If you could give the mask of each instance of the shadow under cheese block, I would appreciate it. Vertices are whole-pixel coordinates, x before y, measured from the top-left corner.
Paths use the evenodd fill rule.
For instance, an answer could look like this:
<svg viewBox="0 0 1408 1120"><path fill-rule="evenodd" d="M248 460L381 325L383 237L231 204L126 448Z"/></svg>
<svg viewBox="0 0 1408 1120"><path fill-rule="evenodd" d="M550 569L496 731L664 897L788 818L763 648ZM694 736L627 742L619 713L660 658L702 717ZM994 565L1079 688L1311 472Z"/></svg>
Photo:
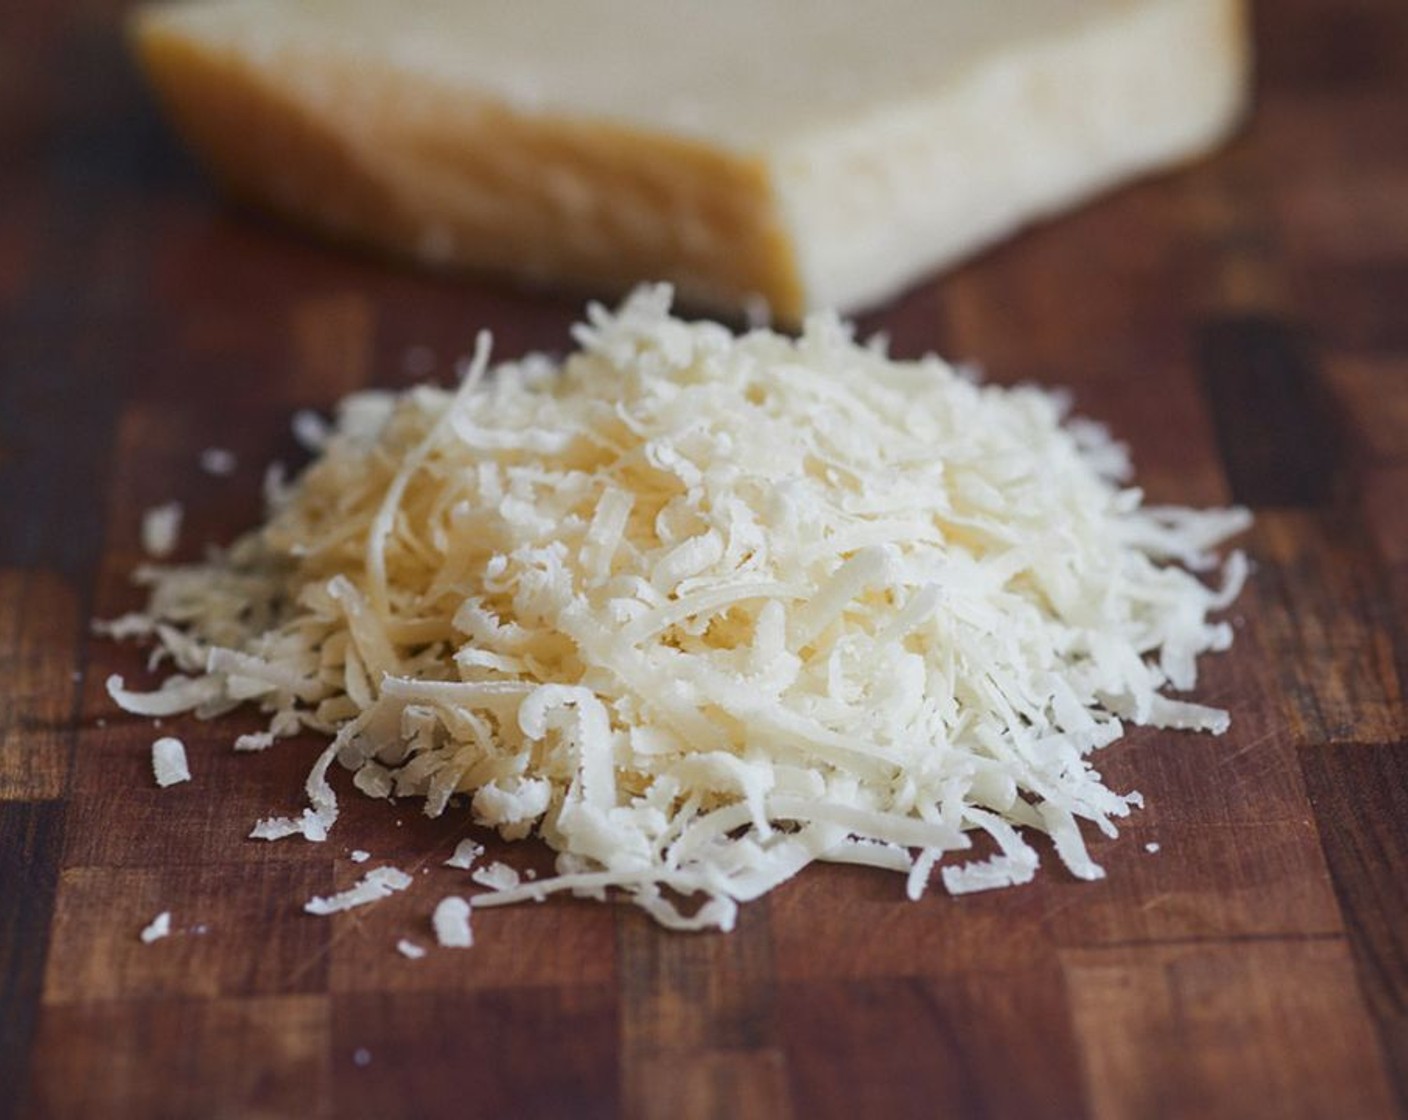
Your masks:
<svg viewBox="0 0 1408 1120"><path fill-rule="evenodd" d="M231 192L324 232L439 267L459 268L605 295L644 280L671 280L688 302L728 312L765 304L783 322L824 306L851 312L874 304L1019 227L1143 171L1188 159L1215 144L1236 123L1247 98L1249 60L1244 0L713 0L698 4L657 0L426 0L202 0L143 8L132 26L142 63L185 137Z"/></svg>

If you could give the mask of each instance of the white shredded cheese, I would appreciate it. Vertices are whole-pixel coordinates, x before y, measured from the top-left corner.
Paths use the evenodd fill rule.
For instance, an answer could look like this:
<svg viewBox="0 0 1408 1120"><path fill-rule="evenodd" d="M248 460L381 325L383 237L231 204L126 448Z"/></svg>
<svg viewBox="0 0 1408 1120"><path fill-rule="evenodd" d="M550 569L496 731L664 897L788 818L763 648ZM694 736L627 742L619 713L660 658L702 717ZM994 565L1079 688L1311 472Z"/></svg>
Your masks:
<svg viewBox="0 0 1408 1120"><path fill-rule="evenodd" d="M146 945L169 936L171 932L171 915L169 911L162 911L140 932L140 939Z"/></svg>
<svg viewBox="0 0 1408 1120"><path fill-rule="evenodd" d="M397 941L397 951L406 958L414 960L423 958L427 954L427 950L422 946L406 938Z"/></svg>
<svg viewBox="0 0 1408 1120"><path fill-rule="evenodd" d="M451 857L444 861L445 866L466 870L470 869L478 857L483 854L484 847L471 839L466 838L458 842Z"/></svg>
<svg viewBox="0 0 1408 1120"><path fill-rule="evenodd" d="M349 858L354 863L364 863L370 859L370 853L364 850L357 849L350 852Z"/></svg>
<svg viewBox="0 0 1408 1120"><path fill-rule="evenodd" d="M163 788L192 779L183 742L179 739L168 736L157 738L152 744L151 749L153 770L157 785Z"/></svg>
<svg viewBox="0 0 1408 1120"><path fill-rule="evenodd" d="M317 915L326 915L375 902L410 886L413 880L409 875L393 867L385 866L371 870L353 887L328 897L314 897L303 906L306 912Z"/></svg>
<svg viewBox="0 0 1408 1120"><path fill-rule="evenodd" d="M476 906L617 889L668 926L730 928L738 908L819 859L896 870L910 898L922 897L935 870L950 893L1027 883L1039 867L1028 833L1046 833L1066 870L1086 880L1105 874L1086 846L1091 830L1108 837L1142 798L1107 787L1091 760L1131 723L1221 733L1228 714L1189 700L1199 654L1228 647L1233 628L1209 617L1234 601L1248 568L1235 553L1214 586L1189 572L1215 569L1217 547L1250 522L1246 511L1149 508L1128 481L1129 457L1096 423L1068 419L1060 393L988 387L941 361L892 362L879 344L859 345L834 316L814 316L799 339L671 318L667 288L641 289L615 313L594 307L565 363L532 356L490 372L482 335L458 388L358 393L341 402L331 423L300 417L300 436L318 455L299 479L268 483L268 523L203 564L142 570L152 601L110 632L152 638L177 672L152 694L108 682L119 705L148 716L193 709L204 718L250 702L270 716L268 742L309 729L334 737L309 777L304 815L260 821L254 836L323 839L338 815L326 768L336 759L372 797L419 797L433 816L464 794L474 820L511 839L536 833L558 852L557 875L527 884L499 864L475 870ZM354 905L396 888L371 877L314 912Z"/></svg>
<svg viewBox="0 0 1408 1120"><path fill-rule="evenodd" d="M520 881L520 875L513 867L498 861L496 861L471 871L471 878L475 883L495 891L507 890L517 886Z"/></svg>
<svg viewBox="0 0 1408 1120"><path fill-rule="evenodd" d="M330 432L327 421L317 413L307 409L300 409L293 414L291 424L294 436L305 449L314 452L322 450L328 440Z"/></svg>
<svg viewBox="0 0 1408 1120"><path fill-rule="evenodd" d="M169 556L178 545L184 510L181 503L174 501L145 510L141 525L141 538L144 551L152 557L161 558Z"/></svg>
<svg viewBox="0 0 1408 1120"><path fill-rule="evenodd" d="M465 899L455 896L449 896L441 900L437 905L433 914L432 922L438 944L443 947L452 948L467 948L472 946L473 942L470 920L470 905Z"/></svg>

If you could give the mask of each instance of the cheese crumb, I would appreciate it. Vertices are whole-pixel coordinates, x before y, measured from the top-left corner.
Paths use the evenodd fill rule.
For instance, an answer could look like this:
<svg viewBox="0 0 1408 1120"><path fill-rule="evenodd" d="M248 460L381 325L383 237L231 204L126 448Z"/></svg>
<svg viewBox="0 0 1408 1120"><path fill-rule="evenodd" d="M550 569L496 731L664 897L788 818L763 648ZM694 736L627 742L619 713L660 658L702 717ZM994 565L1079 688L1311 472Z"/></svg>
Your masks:
<svg viewBox="0 0 1408 1120"><path fill-rule="evenodd" d="M354 863L363 863L370 859L370 853L361 849L351 851L349 858Z"/></svg>
<svg viewBox="0 0 1408 1120"><path fill-rule="evenodd" d="M152 743L151 750L153 771L157 785L163 788L192 779L183 742L177 738L166 736L157 739Z"/></svg>
<svg viewBox="0 0 1408 1120"><path fill-rule="evenodd" d="M473 942L470 920L470 905L465 899L455 896L450 896L441 900L437 905L433 915L433 925L438 943L443 947L467 948L472 946Z"/></svg>
<svg viewBox="0 0 1408 1120"><path fill-rule="evenodd" d="M403 938L398 940L396 948L400 954L409 959L415 960L423 958L427 952L425 948L414 942L408 939Z"/></svg>
<svg viewBox="0 0 1408 1120"><path fill-rule="evenodd" d="M201 452L199 460L200 466L204 472L213 476L224 477L233 474L238 464L237 459L233 452L219 447L208 447Z"/></svg>
<svg viewBox="0 0 1408 1120"><path fill-rule="evenodd" d="M1143 798L1107 786L1091 758L1135 724L1221 734L1229 715L1189 699L1200 654L1229 648L1234 630L1212 617L1232 604L1248 574L1245 559L1233 552L1217 577L1219 546L1250 523L1246 511L1150 507L1130 484L1128 454L1094 423L1067 418L1062 396L1031 387L992 388L934 358L898 363L828 314L811 318L800 338L673 319L668 288L641 289L615 313L594 306L565 363L534 356L490 370L483 336L457 388L355 393L309 441L319 454L299 480L270 487L268 523L202 565L142 569L152 600L132 632L156 640L179 670L154 693L107 684L118 704L139 714L215 716L242 701L261 706L284 736L306 728L331 737L307 781L308 810L259 822L253 836L323 840L339 813L326 770L336 761L373 797L420 798L432 817L466 795L473 820L510 840L536 833L558 852L555 875L527 882L498 862L474 871L476 909L568 892L599 898L617 889L659 921L677 928L732 928L737 909L817 861L860 863L902 873L907 897L921 898L934 872L952 894L1028 883L1040 868L1029 834L1046 833L1063 866L1088 881L1105 874L1087 848L1087 832L1111 837ZM359 904L398 888L372 877L313 912ZM974 859L975 833L996 850Z"/></svg>
<svg viewBox="0 0 1408 1120"><path fill-rule="evenodd" d="M466 838L458 842L452 856L443 862L445 866L467 870L471 868L477 858L483 854L484 847L471 839Z"/></svg>
<svg viewBox="0 0 1408 1120"><path fill-rule="evenodd" d="M143 943L149 944L169 936L171 932L171 915L169 911L162 911L140 932L140 938Z"/></svg>
<svg viewBox="0 0 1408 1120"><path fill-rule="evenodd" d="M1157 842L1149 842L1144 845L1146 852L1153 854L1158 853L1161 849L1161 845Z"/></svg>
<svg viewBox="0 0 1408 1120"><path fill-rule="evenodd" d="M328 897L314 897L303 906L306 912L317 915L326 915L375 902L410 886L413 878L398 869L386 865L370 871L353 887Z"/></svg>
<svg viewBox="0 0 1408 1120"><path fill-rule="evenodd" d="M265 731L241 734L234 740L233 749L242 752L253 752L265 750L272 746L275 738L271 732Z"/></svg>
<svg viewBox="0 0 1408 1120"><path fill-rule="evenodd" d="M149 555L156 558L164 558L170 555L178 545L184 510L181 503L173 501L147 510L144 514L141 525L141 537L143 549Z"/></svg>
<svg viewBox="0 0 1408 1120"><path fill-rule="evenodd" d="M326 420L316 412L308 409L301 409L294 413L291 421L293 433L300 445L310 452L318 452L324 448L329 437L329 428Z"/></svg>
<svg viewBox="0 0 1408 1120"><path fill-rule="evenodd" d="M515 869L501 862L496 861L471 872L471 879L477 884L496 891L508 890L519 885L521 878Z"/></svg>

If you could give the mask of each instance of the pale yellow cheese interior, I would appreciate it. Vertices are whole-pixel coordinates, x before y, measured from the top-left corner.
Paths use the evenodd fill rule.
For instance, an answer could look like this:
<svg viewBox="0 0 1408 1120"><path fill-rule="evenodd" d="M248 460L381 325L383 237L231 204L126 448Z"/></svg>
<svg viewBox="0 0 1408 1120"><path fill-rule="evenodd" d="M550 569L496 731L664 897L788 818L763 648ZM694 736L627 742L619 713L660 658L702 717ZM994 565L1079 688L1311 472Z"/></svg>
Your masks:
<svg viewBox="0 0 1408 1120"><path fill-rule="evenodd" d="M732 309L760 297L783 320L824 305L849 310L877 302L1024 223L1135 173L1193 155L1225 135L1245 101L1247 58L1242 0L734 0L691 3L656 0L446 0L401 4L375 0L210 0L144 8L134 23L142 60L185 135L233 192L336 235L431 263L604 292L644 279L670 279L692 301Z"/></svg>

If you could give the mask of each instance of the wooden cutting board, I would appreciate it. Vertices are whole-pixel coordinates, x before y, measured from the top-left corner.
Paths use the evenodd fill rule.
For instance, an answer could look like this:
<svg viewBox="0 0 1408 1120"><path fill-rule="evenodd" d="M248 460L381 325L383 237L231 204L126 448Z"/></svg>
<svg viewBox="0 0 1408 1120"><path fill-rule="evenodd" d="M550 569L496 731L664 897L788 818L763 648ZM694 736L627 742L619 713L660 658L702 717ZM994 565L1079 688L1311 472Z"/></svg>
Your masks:
<svg viewBox="0 0 1408 1120"><path fill-rule="evenodd" d="M1117 841L1092 844L1109 878L1085 885L1049 865L1033 886L986 896L905 901L897 878L859 869L817 868L745 910L733 935L670 935L629 907L565 900L478 915L474 950L401 958L399 937L430 945L429 909L464 878L441 864L467 824L352 796L329 844L246 842L254 818L295 809L316 741L238 757L227 746L252 720L166 721L189 744L195 781L159 791L149 776L152 723L116 713L101 685L111 671L141 678L142 653L89 636L87 620L133 607L139 512L172 498L186 503L186 555L254 523L265 463L298 460L287 418L359 387L446 377L481 325L494 329L500 356L565 347L577 301L416 276L321 245L219 203L158 119L121 49L118 3L10 4L0 9L0 952L0 1116L624 1116L1381 1117L1408 1111L1408 354L1408 12L1400 0L1279 0L1259 6L1259 104L1246 132L1217 158L1121 192L1013 242L863 320L906 356L930 349L983 364L994 381L1070 385L1079 408L1127 439L1153 501L1254 506L1254 581L1237 606L1234 651L1206 661L1199 695L1234 712L1225 738L1139 732L1105 754L1105 776L1149 800ZM354 848L416 873L411 891L330 921L301 914L301 901L355 881ZM239 466L227 477L197 468L206 447L233 450ZM172 911L174 936L146 947L137 933L160 910ZM492 856L546 869L542 850L491 843Z"/></svg>

